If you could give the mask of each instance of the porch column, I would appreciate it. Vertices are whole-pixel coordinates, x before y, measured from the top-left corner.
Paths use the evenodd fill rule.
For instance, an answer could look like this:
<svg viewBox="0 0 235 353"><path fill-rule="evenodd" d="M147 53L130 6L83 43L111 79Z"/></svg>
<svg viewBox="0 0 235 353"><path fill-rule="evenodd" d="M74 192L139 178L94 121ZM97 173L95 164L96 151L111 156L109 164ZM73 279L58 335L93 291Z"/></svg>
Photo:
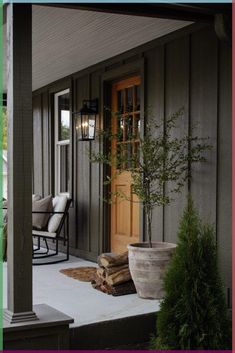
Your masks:
<svg viewBox="0 0 235 353"><path fill-rule="evenodd" d="M4 312L4 319L11 323L15 323L27 321L36 320L37 316L32 309L32 159L33 139L32 110L32 4L8 4L7 9L7 85L8 117L8 250L7 254L8 270L8 308Z"/></svg>

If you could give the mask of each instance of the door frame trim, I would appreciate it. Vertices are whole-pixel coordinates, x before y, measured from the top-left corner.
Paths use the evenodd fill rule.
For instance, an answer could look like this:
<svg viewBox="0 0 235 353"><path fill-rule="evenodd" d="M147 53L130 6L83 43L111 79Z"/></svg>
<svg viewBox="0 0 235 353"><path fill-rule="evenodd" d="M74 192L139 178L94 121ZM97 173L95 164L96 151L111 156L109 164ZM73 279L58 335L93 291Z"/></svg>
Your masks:
<svg viewBox="0 0 235 353"><path fill-rule="evenodd" d="M110 87L115 81L119 81L125 79L134 75L139 75L141 79L141 95L140 93L141 101L141 116L142 126L144 126L144 107L145 85L144 76L145 78L145 58L143 57L139 59L130 63L121 65L121 66L111 70L103 73L101 77L101 105L100 118L101 124L100 128L103 129L109 126L110 120L110 113L106 108L111 108L111 91ZM101 209L100 222L100 231L101 237L99 241L99 253L104 252L110 251L111 245L110 232L111 234L111 209L109 205L101 200L101 204L100 211ZM101 169L100 188L102 191L102 196L104 199L108 192L104 190L103 183L105 176L110 172L104 164ZM140 241L144 240L145 227L144 216L144 211L142 206L140 204ZM110 147L108 146L100 145L102 149L106 149ZM144 128L141 132L141 138L144 134Z"/></svg>

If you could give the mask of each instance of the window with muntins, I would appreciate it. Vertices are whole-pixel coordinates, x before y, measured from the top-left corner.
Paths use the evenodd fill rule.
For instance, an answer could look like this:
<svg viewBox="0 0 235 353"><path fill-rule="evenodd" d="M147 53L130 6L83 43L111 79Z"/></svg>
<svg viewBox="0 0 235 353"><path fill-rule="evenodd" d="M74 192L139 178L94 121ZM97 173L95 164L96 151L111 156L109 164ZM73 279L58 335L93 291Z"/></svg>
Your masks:
<svg viewBox="0 0 235 353"><path fill-rule="evenodd" d="M55 192L57 195L64 194L69 194L70 188L70 131L71 127L70 100L70 93L69 88L60 92L56 93L54 97L55 101L54 103L55 111L55 169Z"/></svg>

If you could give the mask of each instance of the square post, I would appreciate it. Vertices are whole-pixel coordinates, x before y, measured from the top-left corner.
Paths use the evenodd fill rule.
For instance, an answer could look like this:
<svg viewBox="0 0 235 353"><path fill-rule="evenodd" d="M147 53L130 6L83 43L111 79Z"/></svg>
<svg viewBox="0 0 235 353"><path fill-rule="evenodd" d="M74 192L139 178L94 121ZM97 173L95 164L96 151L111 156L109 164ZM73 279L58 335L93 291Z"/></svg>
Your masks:
<svg viewBox="0 0 235 353"><path fill-rule="evenodd" d="M32 103L32 4L14 4L12 3L7 5L7 76L8 116L8 254L8 308L4 312L4 319L11 323L15 323L35 320L37 317L32 308L32 162L33 140Z"/></svg>

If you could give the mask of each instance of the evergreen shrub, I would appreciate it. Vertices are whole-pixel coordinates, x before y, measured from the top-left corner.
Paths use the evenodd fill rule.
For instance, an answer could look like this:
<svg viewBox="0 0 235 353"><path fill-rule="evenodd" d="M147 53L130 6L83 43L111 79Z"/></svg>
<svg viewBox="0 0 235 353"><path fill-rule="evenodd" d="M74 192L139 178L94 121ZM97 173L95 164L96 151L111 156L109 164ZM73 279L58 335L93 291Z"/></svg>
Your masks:
<svg viewBox="0 0 235 353"><path fill-rule="evenodd" d="M166 273L164 283L165 295L160 307L160 311L157 315L157 337L152 339L151 349L188 349L192 350L201 349L229 349L229 335L226 305L223 288L218 271L216 247L215 242L215 233L213 227L200 221L198 214L193 205L191 197L189 197L187 206L180 223L178 235L178 246Z"/></svg>

